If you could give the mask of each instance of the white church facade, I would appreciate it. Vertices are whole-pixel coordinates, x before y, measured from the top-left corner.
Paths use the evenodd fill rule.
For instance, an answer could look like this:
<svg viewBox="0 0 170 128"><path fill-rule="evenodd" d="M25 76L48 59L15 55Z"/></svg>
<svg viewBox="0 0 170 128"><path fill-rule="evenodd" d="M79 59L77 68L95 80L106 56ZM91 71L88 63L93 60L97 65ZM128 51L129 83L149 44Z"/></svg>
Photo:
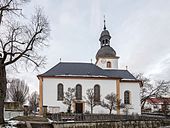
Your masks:
<svg viewBox="0 0 170 128"><path fill-rule="evenodd" d="M91 63L61 62L56 65L43 74L38 75L39 83L39 87L40 101L39 105L40 109L40 113L42 113L43 106L47 106L49 112L53 113L54 112L66 112L68 107L63 103L66 90L71 87L76 89L76 93L75 98L72 102L71 108L72 112L80 113L84 113L90 111L90 107L87 103L86 92L87 89L93 88L95 96L93 97L99 97L95 99L98 102L102 101L107 94L114 93L116 94L118 99L129 108L129 113L136 113L141 114L140 93L140 89L142 85L142 82L136 79L128 70L124 70L118 69L118 61L119 57L117 56L115 51L110 45L110 41L111 37L104 24L104 29L101 34L99 39L101 47L98 51L96 55L96 64ZM108 113L109 111L98 104L93 108L93 113ZM118 101L117 103L117 109L112 113L119 114L124 114L120 106Z"/></svg>

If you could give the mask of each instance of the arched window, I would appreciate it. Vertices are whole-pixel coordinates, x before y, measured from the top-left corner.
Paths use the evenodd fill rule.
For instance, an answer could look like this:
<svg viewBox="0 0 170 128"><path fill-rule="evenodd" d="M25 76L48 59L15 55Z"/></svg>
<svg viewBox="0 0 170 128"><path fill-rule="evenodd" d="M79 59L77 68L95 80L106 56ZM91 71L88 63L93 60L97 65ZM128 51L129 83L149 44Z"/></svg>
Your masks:
<svg viewBox="0 0 170 128"><path fill-rule="evenodd" d="M107 68L111 68L111 62L109 60L107 63Z"/></svg>
<svg viewBox="0 0 170 128"><path fill-rule="evenodd" d="M94 101L96 102L100 102L100 86L99 85L95 85L94 88Z"/></svg>
<svg viewBox="0 0 170 128"><path fill-rule="evenodd" d="M125 91L124 94L124 104L130 104L130 91Z"/></svg>
<svg viewBox="0 0 170 128"><path fill-rule="evenodd" d="M57 100L63 100L64 97L63 84L59 83L61 84L58 84L57 89L58 93Z"/></svg>
<svg viewBox="0 0 170 128"><path fill-rule="evenodd" d="M77 86L76 84L76 100L82 100L82 87L79 83Z"/></svg>

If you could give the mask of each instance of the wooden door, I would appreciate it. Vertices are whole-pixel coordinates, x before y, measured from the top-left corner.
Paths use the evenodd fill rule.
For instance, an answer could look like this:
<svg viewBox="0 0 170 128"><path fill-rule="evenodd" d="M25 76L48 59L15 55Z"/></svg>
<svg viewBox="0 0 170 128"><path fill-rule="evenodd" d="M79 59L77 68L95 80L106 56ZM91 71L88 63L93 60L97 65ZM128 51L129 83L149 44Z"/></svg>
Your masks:
<svg viewBox="0 0 170 128"><path fill-rule="evenodd" d="M76 103L76 113L83 113L83 103Z"/></svg>

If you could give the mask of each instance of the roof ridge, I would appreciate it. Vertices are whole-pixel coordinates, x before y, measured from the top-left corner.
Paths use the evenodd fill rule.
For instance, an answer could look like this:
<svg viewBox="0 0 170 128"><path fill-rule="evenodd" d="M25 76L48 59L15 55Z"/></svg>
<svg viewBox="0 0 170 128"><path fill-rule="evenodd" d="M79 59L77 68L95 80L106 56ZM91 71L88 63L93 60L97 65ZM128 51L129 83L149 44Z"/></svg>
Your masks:
<svg viewBox="0 0 170 128"><path fill-rule="evenodd" d="M95 65L95 64L88 62L90 63L86 62L59 62L58 64L62 63L71 64L91 64Z"/></svg>
<svg viewBox="0 0 170 128"><path fill-rule="evenodd" d="M117 71L126 71L130 72L128 70L124 69L103 69L109 71L114 71L112 70Z"/></svg>

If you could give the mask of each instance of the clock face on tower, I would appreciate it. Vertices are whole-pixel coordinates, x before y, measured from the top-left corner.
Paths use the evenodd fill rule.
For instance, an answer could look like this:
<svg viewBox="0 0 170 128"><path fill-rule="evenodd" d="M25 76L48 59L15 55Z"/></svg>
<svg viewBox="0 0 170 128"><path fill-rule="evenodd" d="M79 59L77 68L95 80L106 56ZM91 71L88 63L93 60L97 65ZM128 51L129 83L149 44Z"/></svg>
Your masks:
<svg viewBox="0 0 170 128"><path fill-rule="evenodd" d="M101 59L101 63L103 64L107 62L106 61L105 59Z"/></svg>

